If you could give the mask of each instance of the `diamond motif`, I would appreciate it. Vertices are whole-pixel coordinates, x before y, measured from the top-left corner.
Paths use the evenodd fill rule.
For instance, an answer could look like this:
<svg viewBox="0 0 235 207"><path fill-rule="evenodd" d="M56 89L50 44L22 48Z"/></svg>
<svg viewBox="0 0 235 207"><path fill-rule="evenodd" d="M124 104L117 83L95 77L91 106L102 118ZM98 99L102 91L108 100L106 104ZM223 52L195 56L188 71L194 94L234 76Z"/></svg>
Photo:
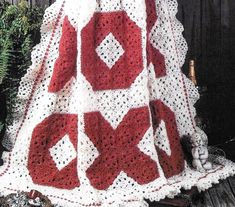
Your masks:
<svg viewBox="0 0 235 207"><path fill-rule="evenodd" d="M161 122L156 132L155 144L161 149L165 151L168 156L171 156L171 152L170 145L168 137L166 130L166 126L164 121L161 121Z"/></svg>
<svg viewBox="0 0 235 207"><path fill-rule="evenodd" d="M67 135L65 135L59 142L49 150L53 160L55 162L56 166L60 172L64 167L65 167L72 161L77 157L76 151L73 145L70 140L69 136Z"/></svg>
<svg viewBox="0 0 235 207"><path fill-rule="evenodd" d="M85 78L91 84L93 91L99 91L119 89L129 89L133 83L144 68L142 41L142 31L135 21L132 20L126 11L116 11L114 12L95 12L88 24L82 29L81 34L81 71ZM119 32L125 28L125 33Z"/></svg>
<svg viewBox="0 0 235 207"><path fill-rule="evenodd" d="M109 33L101 43L96 49L96 51L98 55L107 66L111 69L119 59L124 53L125 52L122 46L112 33Z"/></svg>

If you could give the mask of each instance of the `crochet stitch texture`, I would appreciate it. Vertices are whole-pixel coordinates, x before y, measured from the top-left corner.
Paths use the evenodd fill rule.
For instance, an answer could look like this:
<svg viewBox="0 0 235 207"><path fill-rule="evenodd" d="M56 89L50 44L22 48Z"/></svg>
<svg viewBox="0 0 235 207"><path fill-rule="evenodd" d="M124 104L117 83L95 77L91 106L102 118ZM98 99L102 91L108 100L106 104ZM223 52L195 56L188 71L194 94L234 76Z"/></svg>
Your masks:
<svg viewBox="0 0 235 207"><path fill-rule="evenodd" d="M19 100L14 124L8 129L5 147L12 150L4 155L5 165L0 168L0 192L6 195L19 190L23 191L38 190L50 198L54 203L64 207L96 206L109 207L147 207L146 199L158 201L166 196L172 197L179 193L181 188L189 189L196 185L200 191L207 189L219 181L235 174L235 163L218 156L213 169L207 172L198 172L187 163L180 142L182 136L194 134L196 127L194 119L196 113L193 106L200 96L193 84L181 71L187 50L187 45L182 35L183 27L176 18L177 8L177 0L58 0L47 9L41 29L42 38L40 44L35 47L32 53L32 64L20 84L18 95Z"/></svg>

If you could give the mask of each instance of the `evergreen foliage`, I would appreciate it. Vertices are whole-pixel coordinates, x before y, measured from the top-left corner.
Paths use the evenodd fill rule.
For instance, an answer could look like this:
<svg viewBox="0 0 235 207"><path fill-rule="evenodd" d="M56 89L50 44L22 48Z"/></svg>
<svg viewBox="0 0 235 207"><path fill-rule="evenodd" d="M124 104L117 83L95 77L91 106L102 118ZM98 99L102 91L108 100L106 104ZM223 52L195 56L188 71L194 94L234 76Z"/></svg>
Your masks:
<svg viewBox="0 0 235 207"><path fill-rule="evenodd" d="M34 7L30 8L26 0L22 0L18 5L12 5L6 2L0 2L0 109L3 110L3 105L6 104L7 112L7 116L6 120L2 117L0 117L0 131L5 128L4 126L7 122L7 124L11 124L13 118L12 115L14 109L13 108L15 104L17 92L21 78L25 73L27 69L31 63L31 52L33 47L40 39L40 26L42 22L43 12L44 14L44 8ZM6 97L6 103L2 103L1 96Z"/></svg>

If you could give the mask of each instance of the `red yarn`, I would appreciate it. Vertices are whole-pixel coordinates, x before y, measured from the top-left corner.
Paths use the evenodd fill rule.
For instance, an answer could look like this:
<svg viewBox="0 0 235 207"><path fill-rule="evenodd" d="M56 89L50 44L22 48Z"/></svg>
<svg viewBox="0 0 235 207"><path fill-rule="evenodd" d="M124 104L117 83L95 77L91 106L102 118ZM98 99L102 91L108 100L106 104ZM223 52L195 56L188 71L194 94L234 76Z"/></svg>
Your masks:
<svg viewBox="0 0 235 207"><path fill-rule="evenodd" d="M145 3L146 1L147 20L147 59L148 67L151 62L154 66L154 67L156 78L159 78L167 75L166 72L165 61L164 57L160 52L159 50L154 47L150 41L150 37L151 31L157 21L158 17L157 18L156 5L155 0L146 0Z"/></svg>
<svg viewBox="0 0 235 207"><path fill-rule="evenodd" d="M141 42L142 44L141 30L128 16L125 11L119 11L115 12L111 12L105 13L96 12L90 21L83 29L81 35L82 39L81 52L82 72L86 78L91 84L94 91L100 90L119 89L124 89L129 88L143 69L142 50ZM111 69L105 64L97 54L96 49L101 43L105 38L111 32L121 45L125 52Z"/></svg>
<svg viewBox="0 0 235 207"><path fill-rule="evenodd" d="M75 149L77 149L77 135L78 137L77 124L78 122L77 115L63 114L53 114L37 125L33 132L29 152L28 169L31 177L34 183L36 184L54 187L64 189L72 189L81 185L77 176L77 159L75 159L60 171L58 169L50 154L49 149L55 145L59 141L67 134L69 138Z"/></svg>
<svg viewBox="0 0 235 207"><path fill-rule="evenodd" d="M55 93L61 90L65 85L72 77L76 77L77 52L77 33L74 28L71 24L67 16L66 16L63 23L62 34L59 47L59 56L56 61L54 68L53 73L48 89L49 92L54 93Z"/></svg>
<svg viewBox="0 0 235 207"><path fill-rule="evenodd" d="M148 106L136 109L131 109L120 124L115 130L110 126L109 122L104 119L100 112L93 112L85 114L85 132L101 154L98 157L86 172L87 176L94 187L100 190L104 190L108 188L118 176L121 171L123 171L141 185L149 183L159 177L159 174L156 162L147 155L140 151L137 146L150 126Z"/></svg>
<svg viewBox="0 0 235 207"><path fill-rule="evenodd" d="M150 103L152 113L153 127L155 132L158 127L162 119L165 122L166 128L167 133L170 145L171 152L171 156L168 156L165 151L161 149L158 147L156 147L158 152L159 158L159 160L164 172L164 174L167 178L171 177L180 173L184 170L184 155L180 141L180 136L178 131L176 122L174 112L162 102L159 100L155 100Z"/></svg>

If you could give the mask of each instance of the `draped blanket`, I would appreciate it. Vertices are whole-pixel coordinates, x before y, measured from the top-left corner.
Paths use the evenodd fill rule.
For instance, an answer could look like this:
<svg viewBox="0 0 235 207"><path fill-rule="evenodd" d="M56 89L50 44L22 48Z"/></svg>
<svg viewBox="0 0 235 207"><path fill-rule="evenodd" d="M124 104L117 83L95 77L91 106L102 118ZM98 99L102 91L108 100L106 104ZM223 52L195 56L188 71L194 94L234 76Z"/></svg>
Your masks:
<svg viewBox="0 0 235 207"><path fill-rule="evenodd" d="M197 90L181 71L187 50L187 46L182 34L183 28L175 17L177 10L176 0L65 0L59 0L47 9L41 29L42 38L40 44L35 47L32 53L32 65L22 79L18 94L19 101L16 110L15 122L8 130L4 145L12 151L4 154L5 165L0 168L0 192L6 195L16 191L38 190L50 198L54 203L64 207L95 206L110 207L142 207L147 205L144 198L157 201L165 197L172 197L179 193L181 188L189 189L193 186L197 186L199 190L205 190L222 179L235 174L235 164L223 158L218 158L213 169L207 172L198 172L190 167L186 160L181 144L181 136L192 135L196 130L194 105L199 97Z"/></svg>

